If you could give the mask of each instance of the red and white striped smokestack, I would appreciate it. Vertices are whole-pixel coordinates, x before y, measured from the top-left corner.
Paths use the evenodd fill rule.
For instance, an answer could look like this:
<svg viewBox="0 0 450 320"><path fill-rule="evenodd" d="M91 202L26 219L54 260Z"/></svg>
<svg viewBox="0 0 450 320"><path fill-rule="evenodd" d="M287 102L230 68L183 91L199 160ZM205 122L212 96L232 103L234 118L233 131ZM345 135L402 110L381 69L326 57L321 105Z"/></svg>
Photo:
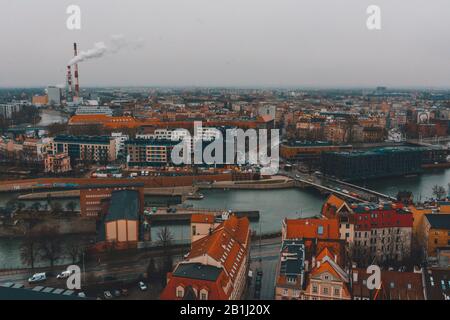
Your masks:
<svg viewBox="0 0 450 320"><path fill-rule="evenodd" d="M79 79L78 68L78 64L76 64L74 65L74 69L75 87L75 95L78 99L79 95ZM77 45L78 44L74 43L74 56L75 58L78 54L77 53Z"/></svg>
<svg viewBox="0 0 450 320"><path fill-rule="evenodd" d="M71 67L69 64L67 67L67 77L68 91L71 96L72 96L72 82Z"/></svg>

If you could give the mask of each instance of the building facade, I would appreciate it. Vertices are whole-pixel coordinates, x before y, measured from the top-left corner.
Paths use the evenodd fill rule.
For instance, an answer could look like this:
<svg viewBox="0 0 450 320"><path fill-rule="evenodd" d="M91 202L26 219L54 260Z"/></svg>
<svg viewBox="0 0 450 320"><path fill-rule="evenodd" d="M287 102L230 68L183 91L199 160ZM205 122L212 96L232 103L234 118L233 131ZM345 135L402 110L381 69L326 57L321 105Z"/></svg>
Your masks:
<svg viewBox="0 0 450 320"><path fill-rule="evenodd" d="M111 196L114 191L131 190L138 191L140 203L139 207L143 210L144 204L144 183L125 183L109 184L87 185L80 189L80 212L81 216L97 218L100 218L102 214L106 208L105 205L109 200Z"/></svg>
<svg viewBox="0 0 450 320"><path fill-rule="evenodd" d="M85 162L94 162L107 163L116 160L116 142L112 137L106 136L75 136L59 135L61 136L56 136L51 144L51 154L66 153L71 159L72 164L78 161Z"/></svg>
<svg viewBox="0 0 450 320"><path fill-rule="evenodd" d="M438 213L440 214L425 214L421 229L419 232L419 241L424 251L424 256L428 259L436 259L438 251L438 249L446 248L450 248L450 214Z"/></svg>
<svg viewBox="0 0 450 320"><path fill-rule="evenodd" d="M125 142L125 146L127 157L127 162L128 166L164 166L168 165L172 163L171 158L171 154L173 147L179 142L165 139L132 139Z"/></svg>
<svg viewBox="0 0 450 320"><path fill-rule="evenodd" d="M233 215L218 226L208 235L192 243L191 251L184 260L178 263L173 272L167 275L167 284L160 298L166 300L196 299L201 300L238 300L242 298L246 286L249 263L250 235L249 222L247 218L238 218Z"/></svg>
<svg viewBox="0 0 450 320"><path fill-rule="evenodd" d="M56 174L61 173L65 173L71 171L71 167L70 158L67 154L62 153L54 155L52 154L47 154L44 159L44 169L46 173L52 173Z"/></svg>

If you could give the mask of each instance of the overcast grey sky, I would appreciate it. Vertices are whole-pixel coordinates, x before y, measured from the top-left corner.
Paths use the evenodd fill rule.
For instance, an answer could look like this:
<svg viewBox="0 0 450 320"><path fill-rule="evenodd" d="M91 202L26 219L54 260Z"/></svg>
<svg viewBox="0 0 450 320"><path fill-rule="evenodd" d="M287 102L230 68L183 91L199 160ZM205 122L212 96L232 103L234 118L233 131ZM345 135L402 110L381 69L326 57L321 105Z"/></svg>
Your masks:
<svg viewBox="0 0 450 320"><path fill-rule="evenodd" d="M126 85L168 86L175 85L200 86L231 86L368 87L380 85L410 87L450 87L450 0L140 0L0 0L0 86L41 86L65 83L65 66L72 57L72 42L78 42L80 50L87 50L100 41L107 42L111 35L122 34L129 40L143 38L143 48L137 50L129 49L95 60L85 61L79 65L81 86ZM80 5L82 12L82 27L80 31L69 31L66 27L66 7L71 4ZM381 6L382 30L370 32L366 27L366 8L372 4Z"/></svg>

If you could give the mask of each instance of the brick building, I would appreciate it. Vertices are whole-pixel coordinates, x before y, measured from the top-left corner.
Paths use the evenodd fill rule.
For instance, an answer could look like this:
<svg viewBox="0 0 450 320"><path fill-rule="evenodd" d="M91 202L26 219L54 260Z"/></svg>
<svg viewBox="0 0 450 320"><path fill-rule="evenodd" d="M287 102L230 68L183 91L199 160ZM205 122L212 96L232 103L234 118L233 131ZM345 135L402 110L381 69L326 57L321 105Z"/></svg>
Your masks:
<svg viewBox="0 0 450 320"><path fill-rule="evenodd" d="M144 184L139 182L128 183L116 183L92 185L84 185L80 190L80 214L87 217L100 218L107 208L108 201L114 191L129 190L134 190L139 192L140 210L143 210L144 204Z"/></svg>

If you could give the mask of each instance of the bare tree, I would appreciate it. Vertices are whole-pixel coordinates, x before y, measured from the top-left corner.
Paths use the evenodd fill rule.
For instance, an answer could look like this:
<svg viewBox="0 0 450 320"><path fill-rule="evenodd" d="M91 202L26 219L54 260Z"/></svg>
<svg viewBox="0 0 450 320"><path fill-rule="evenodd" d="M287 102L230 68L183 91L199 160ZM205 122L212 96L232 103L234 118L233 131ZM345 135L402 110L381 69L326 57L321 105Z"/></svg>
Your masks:
<svg viewBox="0 0 450 320"><path fill-rule="evenodd" d="M74 213L76 207L76 203L73 201L71 201L66 204L66 209L72 213Z"/></svg>
<svg viewBox="0 0 450 320"><path fill-rule="evenodd" d="M20 254L22 263L31 266L32 269L34 269L35 263L38 261L39 257L39 248L38 243L37 243L35 238L29 235L27 235L23 241L20 248Z"/></svg>
<svg viewBox="0 0 450 320"><path fill-rule="evenodd" d="M50 264L51 268L53 268L56 261L61 257L62 253L62 248L61 241L58 237L58 228L46 228L39 233L38 240L39 247L41 254L41 258L48 261Z"/></svg>
<svg viewBox="0 0 450 320"><path fill-rule="evenodd" d="M82 248L78 242L76 241L72 241L66 248L66 253L71 257L73 265L74 264L79 261L79 259L82 252Z"/></svg>
<svg viewBox="0 0 450 320"><path fill-rule="evenodd" d="M18 201L15 199L11 199L9 200L8 200L6 204L6 208L10 209L8 210L13 210L17 209L18 205Z"/></svg>
<svg viewBox="0 0 450 320"><path fill-rule="evenodd" d="M20 213L26 206L25 203L24 203L20 201L18 201L17 204L17 209Z"/></svg>
<svg viewBox="0 0 450 320"><path fill-rule="evenodd" d="M169 249L168 248L172 243L173 239L173 235L167 227L162 227L164 228L160 229L157 235L158 239L158 241L161 245L163 249L164 254L163 252L164 258L163 256L162 270L162 274L166 274L168 272L172 271L173 262L173 258L171 253ZM162 282L165 286L165 277L163 277Z"/></svg>
<svg viewBox="0 0 450 320"><path fill-rule="evenodd" d="M38 212L41 207L41 204L38 202L34 202L31 206L31 208L33 211Z"/></svg>
<svg viewBox="0 0 450 320"><path fill-rule="evenodd" d="M62 207L61 203L57 202L51 202L50 206L51 208L51 213L55 214L60 213L61 213L63 208Z"/></svg>
<svg viewBox="0 0 450 320"><path fill-rule="evenodd" d="M445 188L441 186L435 185L434 187L433 185L432 192L433 194L436 198L438 200L442 199L446 194L446 192Z"/></svg>
<svg viewBox="0 0 450 320"><path fill-rule="evenodd" d="M168 227L163 227L163 228L159 230L157 234L158 240L158 241L164 249L165 248L171 245L171 244L173 240L173 236Z"/></svg>

